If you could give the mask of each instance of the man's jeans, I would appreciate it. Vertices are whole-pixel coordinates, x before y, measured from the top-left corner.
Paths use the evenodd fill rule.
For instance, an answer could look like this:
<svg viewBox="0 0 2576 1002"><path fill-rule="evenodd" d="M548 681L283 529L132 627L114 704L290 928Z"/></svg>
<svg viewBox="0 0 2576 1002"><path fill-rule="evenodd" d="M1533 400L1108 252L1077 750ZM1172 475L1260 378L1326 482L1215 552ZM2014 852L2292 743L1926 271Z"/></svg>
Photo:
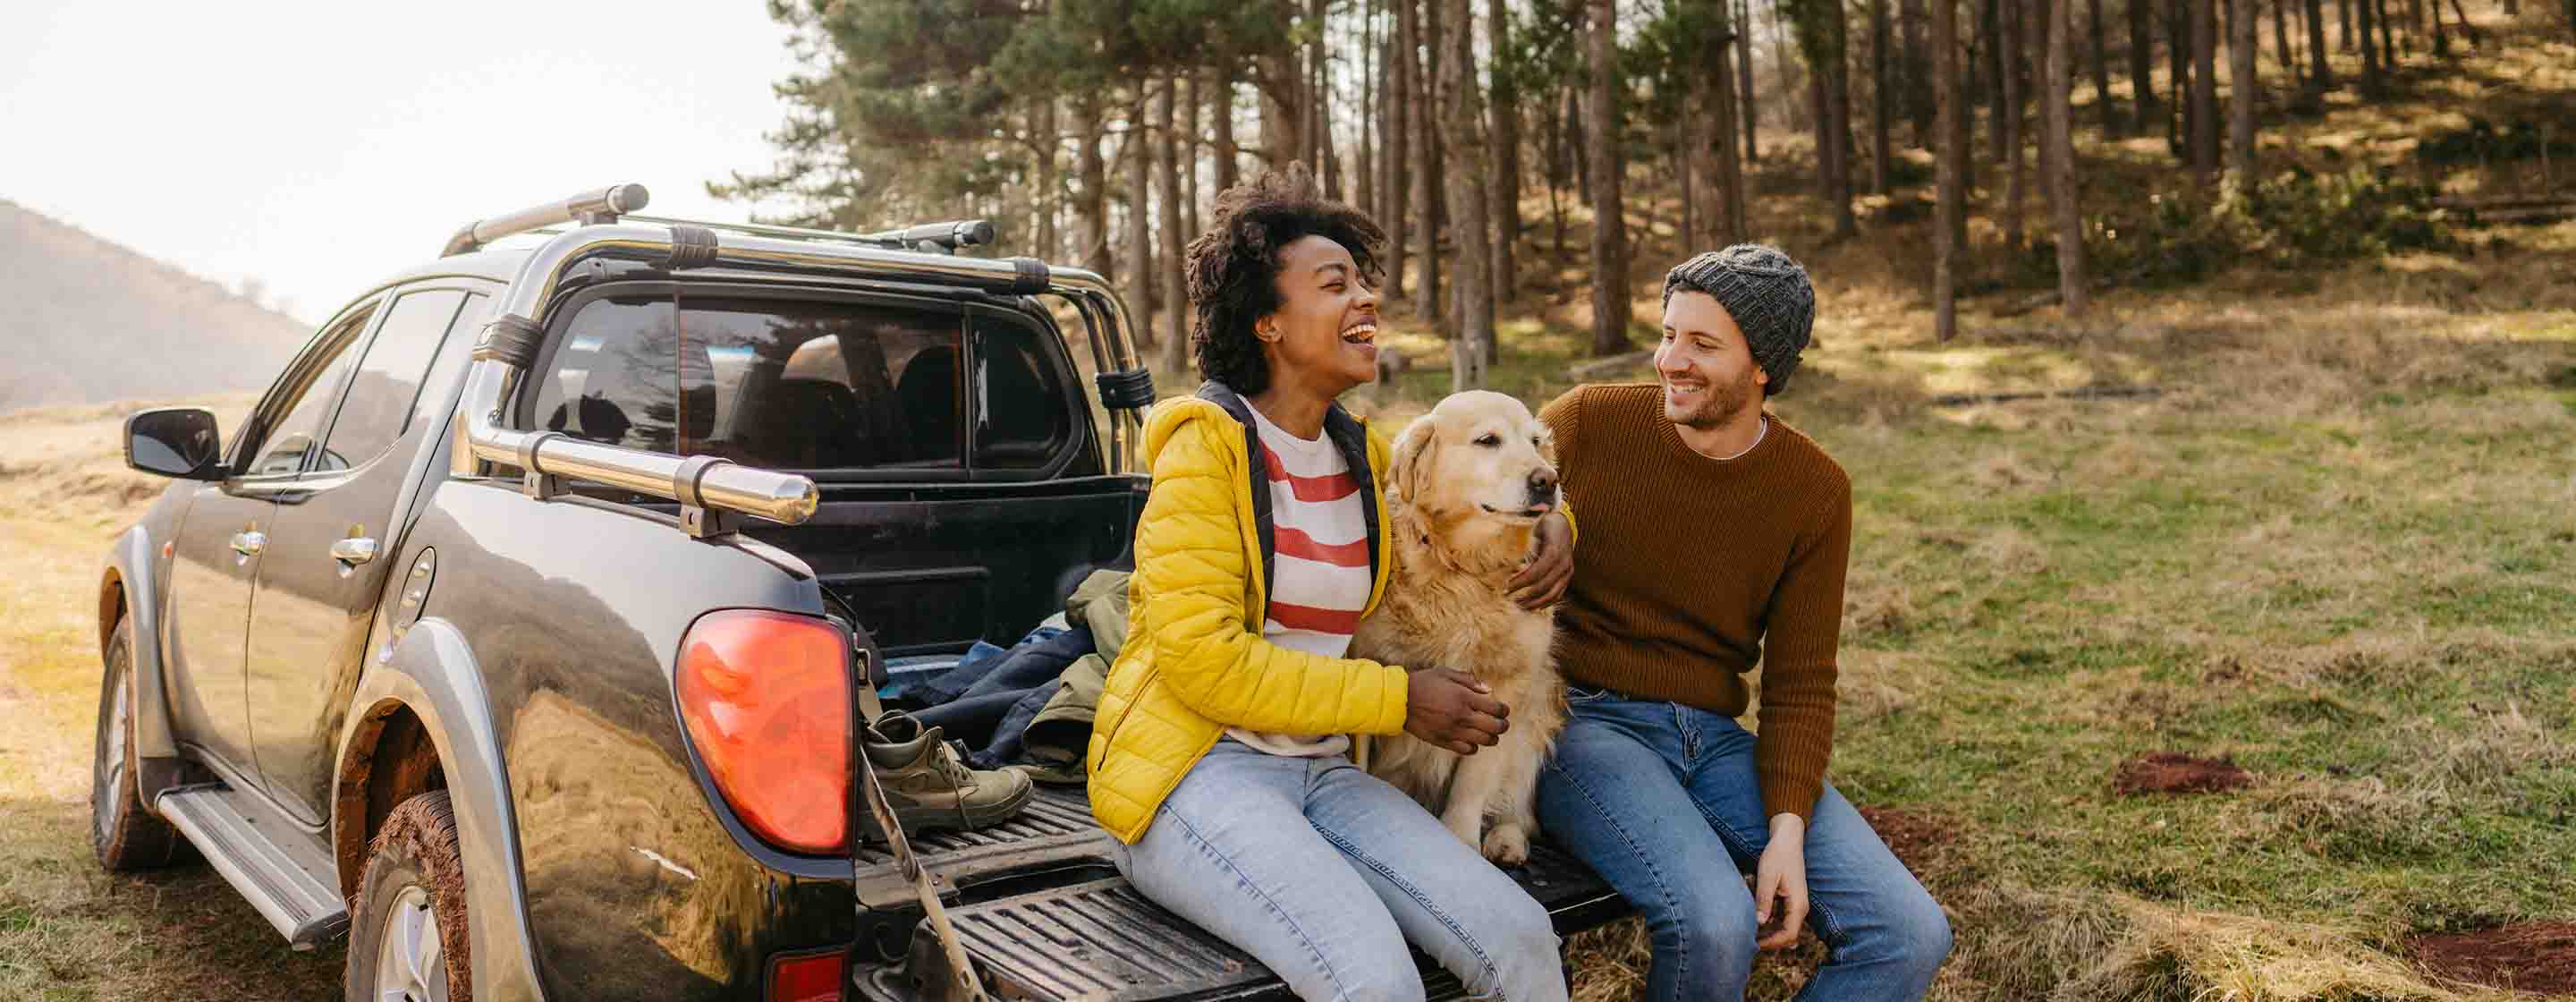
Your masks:
<svg viewBox="0 0 2576 1002"><path fill-rule="evenodd" d="M1538 810L1542 831L1591 865L1641 912L1652 935L1653 960L1646 998L1654 1002L1742 998L1756 951L1755 903L1743 877L1754 872L1770 835L1754 762L1755 737L1729 717L1669 702L1631 699L1621 693L1570 686L1570 715L1555 756L1540 776ZM1804 839L1811 926L1829 949L1829 958L1797 998L1811 1002L1914 1000L1926 994L1952 942L1942 910L1843 797L1828 784L1815 806Z"/></svg>
<svg viewBox="0 0 2576 1002"><path fill-rule="evenodd" d="M1476 997L1521 1002L1560 1002L1568 997L1550 916L1523 889L1453 835L1415 801L1341 757L1295 758L1270 755L1228 739L1219 741L1160 806L1144 837L1132 847L1111 842L1117 868L1146 896L1252 954L1308 1001L1392 1002L1424 998L1423 986L1405 942L1411 941L1457 976Z"/></svg>

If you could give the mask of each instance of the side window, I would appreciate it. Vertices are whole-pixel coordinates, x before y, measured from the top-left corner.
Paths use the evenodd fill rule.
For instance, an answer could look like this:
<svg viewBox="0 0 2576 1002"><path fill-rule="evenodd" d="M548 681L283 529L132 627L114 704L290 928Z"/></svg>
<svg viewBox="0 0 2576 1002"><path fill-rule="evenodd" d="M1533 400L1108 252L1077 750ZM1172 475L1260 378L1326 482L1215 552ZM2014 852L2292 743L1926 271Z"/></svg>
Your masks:
<svg viewBox="0 0 2576 1002"><path fill-rule="evenodd" d="M326 332L322 340L325 360L300 372L300 381L278 386L260 413L272 416L258 440L248 443L251 458L239 467L239 475L257 477L291 475L300 472L332 407L345 374L357 359L356 344L379 304L370 303L350 313Z"/></svg>
<svg viewBox="0 0 2576 1002"><path fill-rule="evenodd" d="M1053 336L1019 319L979 313L975 320L977 343L975 465L988 468L1034 468L1055 457L1074 433L1060 371L1043 340Z"/></svg>
<svg viewBox="0 0 2576 1002"><path fill-rule="evenodd" d="M712 454L746 464L789 469L962 469L966 406L961 312L945 307L685 295L676 299L606 298L588 303L568 322L534 403L537 426L596 441L683 455Z"/></svg>
<svg viewBox="0 0 2576 1002"><path fill-rule="evenodd" d="M466 294L462 290L436 289L408 293L395 300L357 368L343 402L312 468L318 471L342 470L366 463L385 453L407 428L430 360L435 357Z"/></svg>

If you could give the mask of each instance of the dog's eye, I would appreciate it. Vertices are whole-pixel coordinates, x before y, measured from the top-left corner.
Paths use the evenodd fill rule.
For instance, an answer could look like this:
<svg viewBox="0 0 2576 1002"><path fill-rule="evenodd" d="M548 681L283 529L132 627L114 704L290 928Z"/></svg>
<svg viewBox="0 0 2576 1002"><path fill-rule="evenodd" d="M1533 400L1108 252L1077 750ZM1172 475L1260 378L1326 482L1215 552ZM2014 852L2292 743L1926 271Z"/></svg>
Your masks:
<svg viewBox="0 0 2576 1002"><path fill-rule="evenodd" d="M1474 440L1473 444L1483 447L1499 447L1501 438L1495 433L1488 432Z"/></svg>

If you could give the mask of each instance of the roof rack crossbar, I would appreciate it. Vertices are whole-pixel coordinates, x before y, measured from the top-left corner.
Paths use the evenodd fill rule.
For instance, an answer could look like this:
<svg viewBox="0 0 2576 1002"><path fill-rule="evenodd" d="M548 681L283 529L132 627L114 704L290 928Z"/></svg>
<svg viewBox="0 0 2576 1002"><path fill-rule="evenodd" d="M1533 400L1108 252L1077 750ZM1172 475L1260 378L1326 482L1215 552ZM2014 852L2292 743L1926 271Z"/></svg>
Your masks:
<svg viewBox="0 0 2576 1002"><path fill-rule="evenodd" d="M502 237L578 220L581 224L615 223L623 216L644 208L649 202L649 192L643 185L630 183L611 186L468 223L451 237L442 252L442 257L468 253Z"/></svg>

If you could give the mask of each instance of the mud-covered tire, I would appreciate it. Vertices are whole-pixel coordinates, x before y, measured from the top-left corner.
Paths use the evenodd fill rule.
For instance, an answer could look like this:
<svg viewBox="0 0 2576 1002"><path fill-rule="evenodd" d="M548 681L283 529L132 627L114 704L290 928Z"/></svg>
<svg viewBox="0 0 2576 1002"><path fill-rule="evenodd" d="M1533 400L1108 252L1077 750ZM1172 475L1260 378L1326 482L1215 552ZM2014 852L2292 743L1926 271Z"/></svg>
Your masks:
<svg viewBox="0 0 2576 1002"><path fill-rule="evenodd" d="M389 998L437 1002L470 1002L472 996L464 870L448 792L439 790L416 795L396 807L374 839L350 917L344 997L351 1002L377 1002Z"/></svg>
<svg viewBox="0 0 2576 1002"><path fill-rule="evenodd" d="M91 841L95 857L108 871L129 872L169 866L192 855L191 847L174 827L147 808L141 799L138 783L139 756L134 742L133 657L129 621L119 618L106 653L94 740Z"/></svg>

